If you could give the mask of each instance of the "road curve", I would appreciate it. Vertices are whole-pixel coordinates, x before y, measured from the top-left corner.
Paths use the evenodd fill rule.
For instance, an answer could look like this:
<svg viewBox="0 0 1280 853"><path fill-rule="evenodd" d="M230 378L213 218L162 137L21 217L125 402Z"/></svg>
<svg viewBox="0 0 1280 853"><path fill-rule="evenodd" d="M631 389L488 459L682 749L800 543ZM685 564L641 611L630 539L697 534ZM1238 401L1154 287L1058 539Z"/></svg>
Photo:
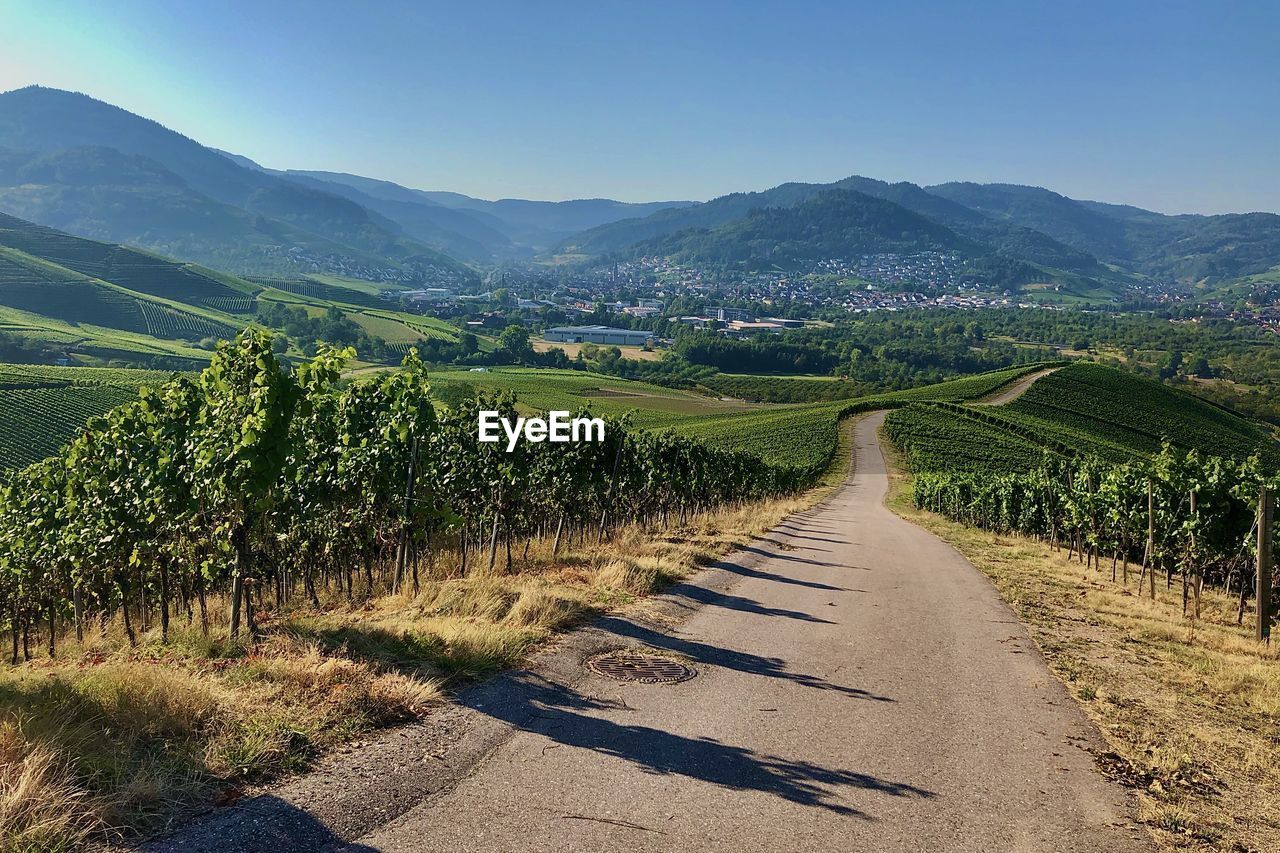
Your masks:
<svg viewBox="0 0 1280 853"><path fill-rule="evenodd" d="M1005 405L1023 395L1035 381L1061 368L1052 367L1024 375L1002 387L989 397L976 401L974 405L995 406Z"/></svg>
<svg viewBox="0 0 1280 853"><path fill-rule="evenodd" d="M884 507L887 476L876 433L884 415L878 412L856 425L856 472L827 502L793 518L712 572L731 579L722 585L681 584L663 598L689 615L677 623L616 618L597 625L594 645L643 645L684 657L699 671L691 681L663 686L616 682L587 673L579 666L586 649L568 641L559 666L512 676L507 685L469 697L469 714L501 723L505 734L457 781L344 849L387 851L857 851L1152 851L1156 849L1132 818L1130 800L1097 771L1091 751L1101 747L1097 732L1046 666L1022 627L985 578L952 548Z"/></svg>

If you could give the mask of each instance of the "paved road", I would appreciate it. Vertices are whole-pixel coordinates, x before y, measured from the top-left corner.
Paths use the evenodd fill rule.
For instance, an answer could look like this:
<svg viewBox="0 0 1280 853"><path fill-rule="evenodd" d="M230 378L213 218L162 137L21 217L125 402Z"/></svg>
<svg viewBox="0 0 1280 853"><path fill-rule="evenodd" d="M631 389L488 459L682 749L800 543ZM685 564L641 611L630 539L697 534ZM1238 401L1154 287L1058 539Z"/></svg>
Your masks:
<svg viewBox="0 0 1280 853"><path fill-rule="evenodd" d="M875 434L883 415L872 415L857 425L857 473L828 502L787 522L743 558L719 568L723 583L680 585L667 602L691 613L672 629L635 619L605 620L593 644L640 644L687 657L700 672L694 680L666 686L620 683L584 673L579 665L587 649L568 641L557 666L509 677L507 683L468 698L469 714L501 725L478 764L386 826L365 834L350 851L735 851L1150 851L1156 849L1133 823L1126 794L1098 773L1089 750L1099 746L1096 734L984 577L942 541L891 514L883 505L887 475Z"/></svg>

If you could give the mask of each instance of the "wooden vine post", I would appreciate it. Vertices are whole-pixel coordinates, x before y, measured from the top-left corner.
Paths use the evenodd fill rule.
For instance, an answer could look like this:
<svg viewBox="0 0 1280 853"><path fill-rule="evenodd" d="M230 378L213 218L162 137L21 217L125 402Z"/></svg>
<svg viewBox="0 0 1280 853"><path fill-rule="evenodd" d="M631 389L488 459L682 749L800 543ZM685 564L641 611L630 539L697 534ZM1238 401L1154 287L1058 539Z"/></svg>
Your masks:
<svg viewBox="0 0 1280 853"><path fill-rule="evenodd" d="M1150 596L1153 601L1155 600L1154 530L1154 491L1152 478L1148 477L1147 482L1148 512L1148 528L1142 573L1148 575ZM1139 598L1141 594L1142 576L1139 578Z"/></svg>
<svg viewBox="0 0 1280 853"><path fill-rule="evenodd" d="M1270 491L1266 486L1260 490L1258 504L1256 587L1256 640L1269 643L1273 557L1272 551L1273 499Z"/></svg>

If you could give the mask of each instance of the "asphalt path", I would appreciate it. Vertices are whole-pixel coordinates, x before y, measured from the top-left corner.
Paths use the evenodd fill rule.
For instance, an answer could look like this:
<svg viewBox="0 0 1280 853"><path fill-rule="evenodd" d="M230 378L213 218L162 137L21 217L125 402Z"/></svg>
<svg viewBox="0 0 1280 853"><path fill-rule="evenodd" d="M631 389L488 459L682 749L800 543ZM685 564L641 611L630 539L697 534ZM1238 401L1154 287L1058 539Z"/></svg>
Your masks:
<svg viewBox="0 0 1280 853"><path fill-rule="evenodd" d="M883 412L857 423L855 473L829 500L789 521L698 580L676 586L648 617L608 617L534 666L464 698L468 726L490 726L491 733L448 783L343 849L387 851L976 851L1148 851L1157 849L1133 819L1131 799L1097 769L1094 755L1103 748L1096 730L1049 670L1023 628L984 576L948 545L886 509L887 468L876 436ZM592 674L581 665L589 654L616 646L642 647L682 659L698 670L693 679L670 686L620 682Z"/></svg>

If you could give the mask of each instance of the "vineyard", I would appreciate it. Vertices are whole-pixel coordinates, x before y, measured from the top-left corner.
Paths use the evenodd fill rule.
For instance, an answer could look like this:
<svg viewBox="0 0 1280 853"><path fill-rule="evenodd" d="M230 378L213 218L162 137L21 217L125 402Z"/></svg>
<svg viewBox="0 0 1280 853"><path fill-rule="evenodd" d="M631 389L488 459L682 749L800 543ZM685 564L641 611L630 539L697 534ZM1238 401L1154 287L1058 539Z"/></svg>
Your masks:
<svg viewBox="0 0 1280 853"><path fill-rule="evenodd" d="M232 314L253 314L256 310L256 297L250 296L210 296L201 300L199 304L210 309Z"/></svg>
<svg viewBox="0 0 1280 853"><path fill-rule="evenodd" d="M350 352L327 352L287 374L276 361L267 335L247 331L215 353L211 366L196 378L180 376L91 422L64 454L11 474L0 496L0 602L12 628L14 660L30 654L31 638L41 626L52 653L58 624L71 623L79 636L96 619L118 614L132 639L135 613L144 627L157 616L164 634L173 615L198 609L207 626L205 602L212 592L230 594L233 637L243 622L256 635L254 613L268 601L277 608L297 596L316 603L320 585L354 596L360 590L417 588L419 566L443 546L462 553L462 573L511 569L512 548L538 535L605 537L619 522L687 517L720 505L790 492L808 484L795 471L768 467L749 454L713 449L673 434L638 431L614 419L603 442L519 444L514 454L476 440L477 410L492 407L514 416L511 396L475 398L438 414L420 364L411 358L399 372L342 386L339 373Z"/></svg>
<svg viewBox="0 0 1280 853"><path fill-rule="evenodd" d="M170 374L156 371L50 367L0 364L0 472L34 463L58 452L70 437L83 429L87 421L137 396L138 390L143 384L160 384L170 379Z"/></svg>
<svg viewBox="0 0 1280 853"><path fill-rule="evenodd" d="M889 414L885 424L890 438L904 450L916 471L940 468L963 470L984 465L998 471L1026 471L1038 465L1045 449L1061 455L1091 455L1117 463L1154 456L1166 441L1177 449L1241 460L1256 454L1268 467L1280 466L1280 454L1265 430L1227 410L1180 391L1100 365L1075 362L1035 381L1020 398L1005 406L981 408L949 406L942 404L917 405ZM937 396L913 398L944 400Z"/></svg>
<svg viewBox="0 0 1280 853"><path fill-rule="evenodd" d="M110 282L133 291L185 302L198 303L206 299L220 297L243 297L251 290L246 283L133 249L76 237L0 214L0 247L7 247L94 279Z"/></svg>
<svg viewBox="0 0 1280 853"><path fill-rule="evenodd" d="M337 380L350 352L327 351L288 374L276 361L266 334L247 332L217 351L211 366L196 378L178 376L143 387L139 398L90 421L63 455L13 473L0 505L1 603L23 641L42 618L50 629L70 617L81 630L88 614L129 613L129 602L166 620L177 601L186 611L205 594L234 584L233 599L252 613L251 593L240 582L250 577L283 604L299 590L314 600L317 582L354 592L355 584L402 586L406 570L444 544L493 569L500 541L506 548L556 525L558 535L603 534L621 519L683 517L718 504L790 492L809 484L835 453L836 423L846 413L905 402L904 396L708 416L725 404L666 389L567 371L446 374L446 388L464 375L484 383L470 395L437 407L420 363L411 355L402 371L343 384ZM10 367L0 373L15 421L5 453L23 462L50 452L31 433L65 434L46 425L98 414L129 397L145 378L127 372ZM583 398L612 418L606 442L565 445L524 443L512 455L476 441L475 418L480 407L515 413L516 394L528 408L588 411ZM981 395L1021 374L1014 369L905 393L938 397ZM647 393L681 432L635 427L629 411Z"/></svg>
<svg viewBox="0 0 1280 853"><path fill-rule="evenodd" d="M718 447L755 454L770 464L792 467L809 472L820 470L836 450L838 421L851 414L882 408L898 408L918 400L970 400L982 398L1027 374L1043 368L1042 364L1031 364L961 378L928 386L855 399L690 419L671 424L677 431Z"/></svg>
<svg viewBox="0 0 1280 853"><path fill-rule="evenodd" d="M385 307L386 303L376 296L357 290L308 278L295 280L289 279L259 279L255 278L250 280L276 289L313 300L333 302L374 309Z"/></svg>
<svg viewBox="0 0 1280 853"><path fill-rule="evenodd" d="M1184 612L1199 617L1202 586L1208 582L1238 597L1237 619L1242 620L1248 595L1254 588L1260 493L1280 487L1275 444L1262 429L1226 410L1155 383L1092 364L1072 364L1036 381L1022 397L1005 407L981 408L942 403L913 405L888 414L884 432L904 454L914 475L913 497L917 506L983 529L1032 536L1065 548L1088 566L1109 557L1113 581L1119 567L1127 584L1130 562L1138 565L1139 588L1156 597L1156 572L1163 572L1166 588L1179 576Z"/></svg>
<svg viewBox="0 0 1280 853"><path fill-rule="evenodd" d="M197 340L208 337L225 338L234 335L236 330L226 325L189 312L181 311L170 306L139 299L139 305L146 323L147 332L155 337L171 339Z"/></svg>
<svg viewBox="0 0 1280 853"><path fill-rule="evenodd" d="M0 250L0 304L22 311L56 317L70 323L86 323L129 331L145 333L148 329L139 307L139 300L106 285L25 262Z"/></svg>

